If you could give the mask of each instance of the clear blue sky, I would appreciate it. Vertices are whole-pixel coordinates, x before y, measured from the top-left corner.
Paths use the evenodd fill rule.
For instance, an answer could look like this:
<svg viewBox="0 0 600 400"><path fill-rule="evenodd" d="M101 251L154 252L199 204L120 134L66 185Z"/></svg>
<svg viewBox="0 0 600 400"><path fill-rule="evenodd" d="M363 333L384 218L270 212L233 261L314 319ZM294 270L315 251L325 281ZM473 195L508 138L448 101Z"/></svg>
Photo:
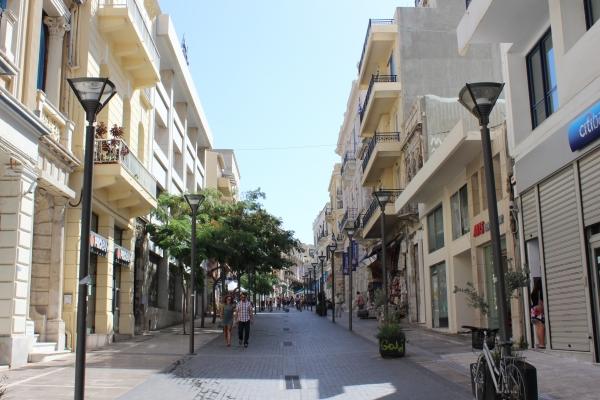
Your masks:
<svg viewBox="0 0 600 400"><path fill-rule="evenodd" d="M191 71L214 137L214 148L234 148L240 168L242 192L259 188L266 193L265 207L273 214L281 218L286 228L295 231L297 238L306 243L312 243L312 222L328 199L328 185L334 163L339 161L335 148L352 81L355 77L369 18L393 18L396 6L414 6L414 0L234 0L198 1L162 0L161 5L163 12L171 15L180 39L185 33Z"/></svg>

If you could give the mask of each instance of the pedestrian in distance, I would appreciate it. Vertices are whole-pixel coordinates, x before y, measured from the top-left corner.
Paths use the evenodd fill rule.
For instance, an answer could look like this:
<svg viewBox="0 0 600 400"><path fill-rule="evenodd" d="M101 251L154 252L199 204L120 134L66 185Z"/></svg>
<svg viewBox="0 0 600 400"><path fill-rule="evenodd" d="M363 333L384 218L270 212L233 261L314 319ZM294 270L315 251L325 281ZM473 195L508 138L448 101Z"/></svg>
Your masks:
<svg viewBox="0 0 600 400"><path fill-rule="evenodd" d="M221 309L221 314L223 329L226 344L227 348L231 346L231 334L233 323L235 307L233 303L233 298L231 295L227 294L224 299Z"/></svg>
<svg viewBox="0 0 600 400"><path fill-rule="evenodd" d="M337 294L337 299L335 309L336 318L341 318L342 316L344 302L344 298L343 295L339 294Z"/></svg>
<svg viewBox="0 0 600 400"><path fill-rule="evenodd" d="M365 301L364 296L360 293L362 292L357 291L356 294L357 300L356 298L356 303L359 310L363 310L365 305Z"/></svg>
<svg viewBox="0 0 600 400"><path fill-rule="evenodd" d="M249 300L248 302L246 293L242 293L240 296L240 301L237 305L236 309L235 318L237 322L238 328L238 332L239 344L241 347L242 343L246 349L248 347L248 343L250 331L250 326L253 321L254 316L252 303Z"/></svg>

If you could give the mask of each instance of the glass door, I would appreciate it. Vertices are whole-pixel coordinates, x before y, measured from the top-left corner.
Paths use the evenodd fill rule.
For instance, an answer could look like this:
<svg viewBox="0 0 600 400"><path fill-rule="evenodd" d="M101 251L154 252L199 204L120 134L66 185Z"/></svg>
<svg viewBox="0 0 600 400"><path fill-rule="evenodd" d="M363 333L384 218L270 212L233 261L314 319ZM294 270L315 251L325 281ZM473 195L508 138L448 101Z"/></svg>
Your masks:
<svg viewBox="0 0 600 400"><path fill-rule="evenodd" d="M432 326L435 328L446 328L449 326L448 321L448 306L445 263L444 262L431 266L431 285L432 307Z"/></svg>

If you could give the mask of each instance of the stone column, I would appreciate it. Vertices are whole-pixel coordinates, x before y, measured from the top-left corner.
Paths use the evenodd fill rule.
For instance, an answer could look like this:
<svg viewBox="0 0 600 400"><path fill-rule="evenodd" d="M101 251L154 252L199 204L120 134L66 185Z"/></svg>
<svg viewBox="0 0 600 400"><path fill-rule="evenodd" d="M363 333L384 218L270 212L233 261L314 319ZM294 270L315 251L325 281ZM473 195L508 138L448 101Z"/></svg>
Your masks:
<svg viewBox="0 0 600 400"><path fill-rule="evenodd" d="M60 86L62 74L62 61L64 36L66 32L70 30L70 26L65 17L61 16L55 17L47 17L44 17L44 24L48 27L49 33L47 53L47 69L45 92L49 101L58 108L60 97Z"/></svg>
<svg viewBox="0 0 600 400"><path fill-rule="evenodd" d="M50 269L48 293L48 303L46 333L48 340L57 343L57 350L62 351L65 347L65 324L62 318L63 292L64 264L64 238L65 216L66 204L68 199L64 197L53 197L52 224L52 234L50 254Z"/></svg>
<svg viewBox="0 0 600 400"><path fill-rule="evenodd" d="M33 221L34 199L32 185L35 181L35 174L21 165L14 168L6 168L4 174L0 176L0 364L8 364L12 367L23 365L27 363L28 354L33 342L33 326L28 320L29 296L31 277L31 260L33 229Z"/></svg>
<svg viewBox="0 0 600 400"><path fill-rule="evenodd" d="M119 305L120 310L119 321L119 334L133 335L135 329L134 308L134 264L132 261L128 266L122 265L118 267L121 268L121 283ZM126 249L131 250L135 248L135 238L134 231L129 229L124 232L123 245Z"/></svg>

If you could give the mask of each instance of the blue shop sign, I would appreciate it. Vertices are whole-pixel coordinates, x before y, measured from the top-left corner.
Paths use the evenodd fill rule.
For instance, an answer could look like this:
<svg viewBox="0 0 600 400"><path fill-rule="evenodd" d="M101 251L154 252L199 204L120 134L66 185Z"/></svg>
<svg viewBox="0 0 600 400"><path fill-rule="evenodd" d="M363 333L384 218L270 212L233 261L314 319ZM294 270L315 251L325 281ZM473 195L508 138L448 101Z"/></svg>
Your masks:
<svg viewBox="0 0 600 400"><path fill-rule="evenodd" d="M600 137L600 101L583 113L568 126L568 134L569 144L572 151L575 151L583 148Z"/></svg>

